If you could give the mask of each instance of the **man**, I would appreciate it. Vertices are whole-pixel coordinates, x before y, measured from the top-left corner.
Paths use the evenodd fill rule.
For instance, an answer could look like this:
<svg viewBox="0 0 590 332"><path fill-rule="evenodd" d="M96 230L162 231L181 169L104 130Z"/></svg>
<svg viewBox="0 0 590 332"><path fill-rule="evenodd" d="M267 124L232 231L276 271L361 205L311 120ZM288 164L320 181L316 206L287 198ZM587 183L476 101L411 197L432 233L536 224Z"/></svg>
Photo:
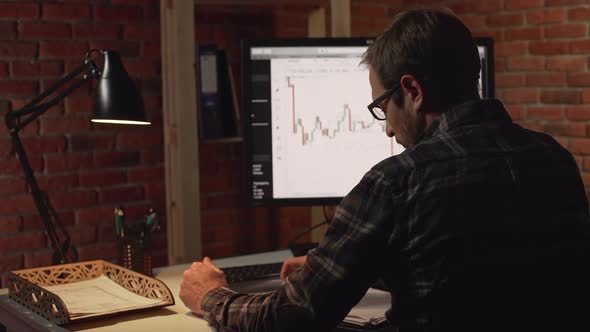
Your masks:
<svg viewBox="0 0 590 332"><path fill-rule="evenodd" d="M588 243L588 203L577 165L571 155L549 136L524 129L513 123L498 100L480 100L478 93L479 56L470 32L455 16L445 11L421 9L398 14L389 28L369 47L363 59L370 69L369 79L374 101L368 106L374 117L386 121L386 133L404 146L406 151L376 164L342 201L321 244L306 256L288 260L283 266L281 287L272 293L260 295L239 294L228 289L222 272L206 258L185 271L180 295L185 304L219 330L260 331L328 331L334 328L379 278L392 293L392 307L387 313L388 320L401 331L589 331L590 307Z"/></svg>

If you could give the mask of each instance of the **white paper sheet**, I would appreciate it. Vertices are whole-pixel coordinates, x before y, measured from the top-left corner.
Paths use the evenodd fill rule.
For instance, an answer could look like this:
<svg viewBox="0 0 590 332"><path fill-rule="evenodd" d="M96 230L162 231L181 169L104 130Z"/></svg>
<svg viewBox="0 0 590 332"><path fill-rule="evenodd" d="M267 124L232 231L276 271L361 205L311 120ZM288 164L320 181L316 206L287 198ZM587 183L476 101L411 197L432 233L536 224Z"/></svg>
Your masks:
<svg viewBox="0 0 590 332"><path fill-rule="evenodd" d="M71 317L82 315L103 314L123 311L131 309L142 308L158 305L162 303L162 300L143 297L131 292L105 276L92 279L68 284L44 287L44 288L60 297L64 302L69 312Z"/></svg>
<svg viewBox="0 0 590 332"><path fill-rule="evenodd" d="M379 289L370 288L365 295L357 305L353 307L345 319L344 322L362 326L367 324L378 325L386 320L385 315L386 310L391 306L391 296L389 292L378 290Z"/></svg>

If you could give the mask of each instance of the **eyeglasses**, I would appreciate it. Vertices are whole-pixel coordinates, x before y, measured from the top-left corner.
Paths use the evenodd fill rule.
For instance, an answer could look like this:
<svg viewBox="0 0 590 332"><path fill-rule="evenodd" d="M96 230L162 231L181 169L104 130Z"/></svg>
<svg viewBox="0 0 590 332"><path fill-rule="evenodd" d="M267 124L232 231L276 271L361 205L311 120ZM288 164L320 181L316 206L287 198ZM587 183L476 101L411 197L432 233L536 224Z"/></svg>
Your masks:
<svg viewBox="0 0 590 332"><path fill-rule="evenodd" d="M378 120L386 120L386 110L384 110L381 104L384 100L392 95L400 88L401 84L396 84L391 88L377 98L367 106L368 109L371 113L374 118Z"/></svg>

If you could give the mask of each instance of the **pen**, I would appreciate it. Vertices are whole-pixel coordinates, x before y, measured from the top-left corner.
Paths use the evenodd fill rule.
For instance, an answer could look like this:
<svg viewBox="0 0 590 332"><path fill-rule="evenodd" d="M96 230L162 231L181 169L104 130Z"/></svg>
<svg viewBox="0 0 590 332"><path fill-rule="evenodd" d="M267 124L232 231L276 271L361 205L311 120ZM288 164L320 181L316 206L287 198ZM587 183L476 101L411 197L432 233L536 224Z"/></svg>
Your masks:
<svg viewBox="0 0 590 332"><path fill-rule="evenodd" d="M124 238L125 234L124 212L121 206L117 208L115 208L115 229L117 237Z"/></svg>

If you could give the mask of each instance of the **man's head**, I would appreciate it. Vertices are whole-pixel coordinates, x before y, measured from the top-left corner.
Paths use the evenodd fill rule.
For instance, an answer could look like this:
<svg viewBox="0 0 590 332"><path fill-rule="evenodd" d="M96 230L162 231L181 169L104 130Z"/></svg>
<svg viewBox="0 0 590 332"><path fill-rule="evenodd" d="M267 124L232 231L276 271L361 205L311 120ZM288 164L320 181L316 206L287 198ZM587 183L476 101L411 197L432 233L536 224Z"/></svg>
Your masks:
<svg viewBox="0 0 590 332"><path fill-rule="evenodd" d="M398 142L406 147L413 145L418 137L432 120L433 115L438 115L450 107L467 100L479 98L478 89L478 81L481 64L477 48L470 32L464 24L449 11L438 9L416 9L403 12L395 16L392 23L369 47L362 61L370 66L370 81L373 92L373 100L384 94L388 96L379 104L387 114L387 136L396 135ZM386 93L399 85L394 93Z"/></svg>

